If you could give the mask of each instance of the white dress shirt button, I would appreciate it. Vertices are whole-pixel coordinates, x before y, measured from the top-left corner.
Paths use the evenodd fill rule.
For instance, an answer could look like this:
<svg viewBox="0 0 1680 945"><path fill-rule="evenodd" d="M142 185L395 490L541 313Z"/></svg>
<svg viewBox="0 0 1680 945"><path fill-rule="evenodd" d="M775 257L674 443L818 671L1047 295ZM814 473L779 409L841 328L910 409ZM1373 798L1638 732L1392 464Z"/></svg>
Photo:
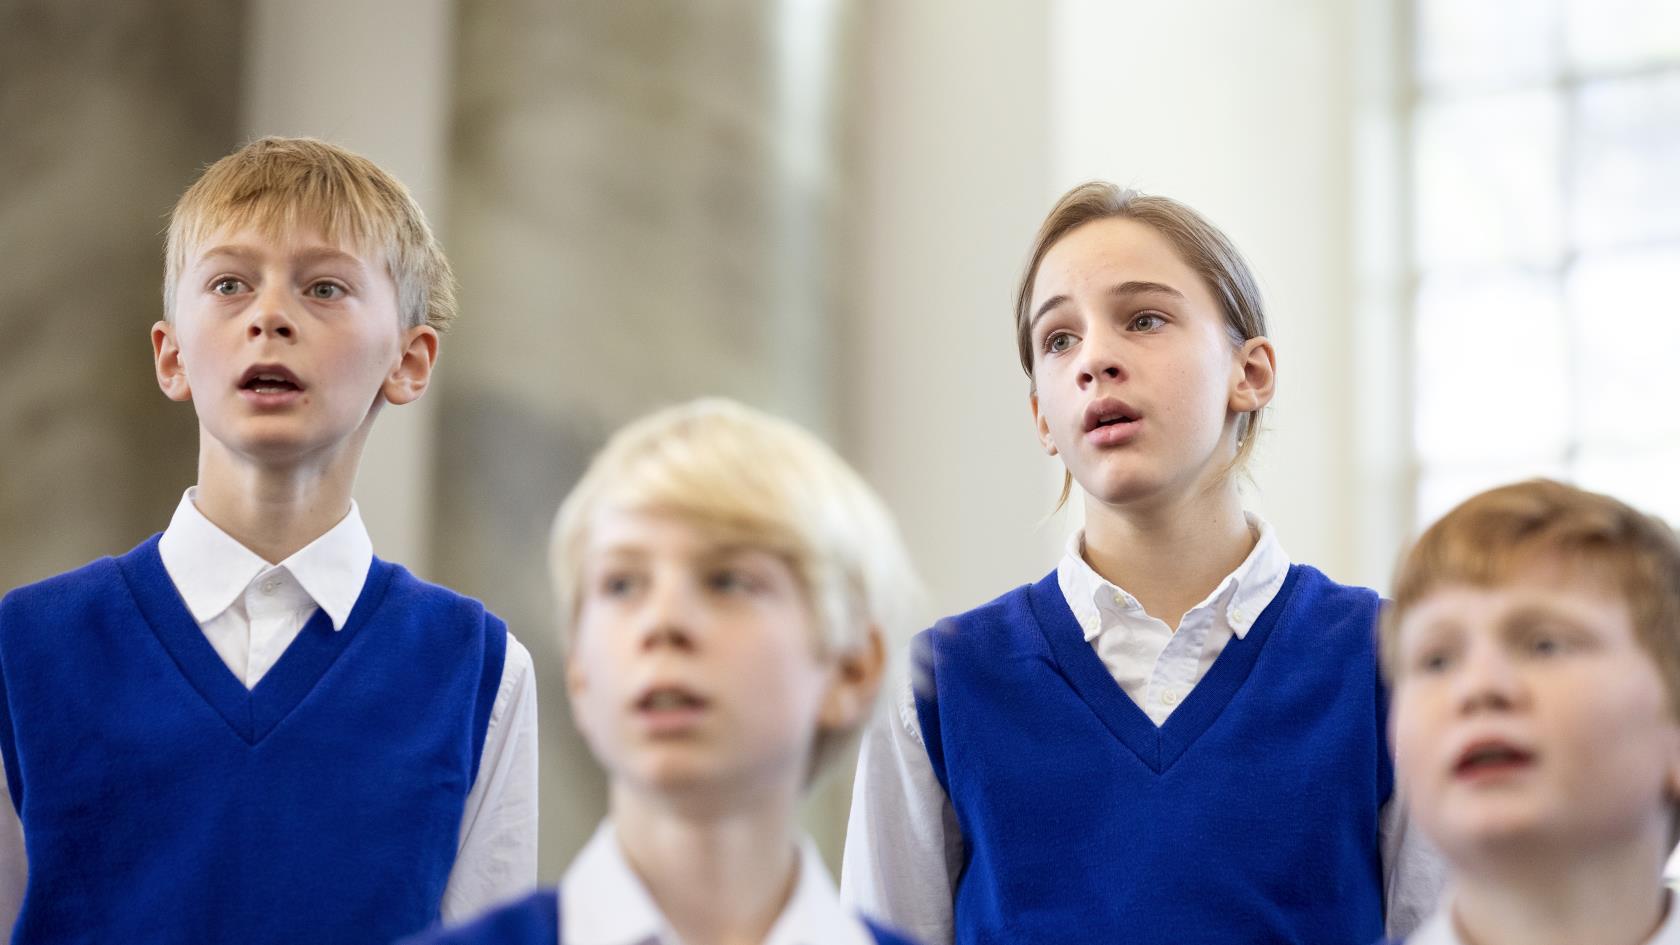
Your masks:
<svg viewBox="0 0 1680 945"><path fill-rule="evenodd" d="M1099 631L1101 627L1100 617L1093 616L1086 619L1084 623L1084 629L1089 633L1095 633Z"/></svg>
<svg viewBox="0 0 1680 945"><path fill-rule="evenodd" d="M262 592L267 595L272 595L277 591L279 584L278 580L270 579L262 583L261 588Z"/></svg>
<svg viewBox="0 0 1680 945"><path fill-rule="evenodd" d="M1170 689L1163 692L1160 697L1160 701L1168 707L1177 705L1181 698L1181 696L1178 690Z"/></svg>

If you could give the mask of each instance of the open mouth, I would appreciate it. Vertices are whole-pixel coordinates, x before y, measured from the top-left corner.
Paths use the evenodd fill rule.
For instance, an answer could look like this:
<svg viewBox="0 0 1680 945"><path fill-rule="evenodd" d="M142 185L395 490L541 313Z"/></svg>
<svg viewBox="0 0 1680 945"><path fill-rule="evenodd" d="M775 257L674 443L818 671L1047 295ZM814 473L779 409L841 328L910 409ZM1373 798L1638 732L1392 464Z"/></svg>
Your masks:
<svg viewBox="0 0 1680 945"><path fill-rule="evenodd" d="M660 686L649 689L634 704L636 711L646 713L675 712L704 709L709 703L706 699L685 689L675 686Z"/></svg>
<svg viewBox="0 0 1680 945"><path fill-rule="evenodd" d="M1461 753L1453 769L1455 776L1466 777L1507 772L1524 768L1533 763L1535 754L1501 741L1489 741L1474 744Z"/></svg>
<svg viewBox="0 0 1680 945"><path fill-rule="evenodd" d="M275 365L256 365L246 371L239 383L239 389L259 394L278 394L302 391L305 387L292 372L283 366Z"/></svg>
<svg viewBox="0 0 1680 945"><path fill-rule="evenodd" d="M1137 411L1124 402L1111 398L1106 398L1089 404L1083 418L1085 432L1089 432L1105 427L1134 423L1140 418Z"/></svg>
<svg viewBox="0 0 1680 945"><path fill-rule="evenodd" d="M1130 431L1141 418L1137 410L1117 399L1105 398L1092 403L1087 407L1083 419L1083 430L1086 435L1095 434L1096 441L1117 442L1127 437Z"/></svg>

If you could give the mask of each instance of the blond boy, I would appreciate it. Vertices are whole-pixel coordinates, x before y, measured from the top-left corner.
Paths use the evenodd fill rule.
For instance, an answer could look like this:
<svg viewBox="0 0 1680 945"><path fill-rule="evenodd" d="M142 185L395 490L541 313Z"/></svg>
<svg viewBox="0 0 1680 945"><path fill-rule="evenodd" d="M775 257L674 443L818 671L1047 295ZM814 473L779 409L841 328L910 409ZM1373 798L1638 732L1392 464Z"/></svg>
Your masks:
<svg viewBox="0 0 1680 945"><path fill-rule="evenodd" d="M843 909L826 869L796 827L798 803L811 778L836 755L871 710L883 665L882 632L899 628L912 578L894 526L875 495L821 443L796 427L729 402L706 399L654 414L623 429L606 446L559 510L553 546L554 575L569 654L566 676L575 719L610 778L610 816L567 871L558 891L545 890L426 943L712 944L841 945L904 941Z"/></svg>
<svg viewBox="0 0 1680 945"><path fill-rule="evenodd" d="M455 304L449 267L418 207L403 186L368 160L317 140L264 138L211 165L176 205L168 231L163 319L151 329L158 383L168 398L192 403L200 424L198 475L165 531L124 554L10 593L0 605L0 746L7 799L0 812L0 924L17 942L378 942L525 889L535 881L535 709L530 656L481 605L377 559L350 494L363 446L381 408L415 401L425 390Z"/></svg>
<svg viewBox="0 0 1680 945"><path fill-rule="evenodd" d="M1551 481L1533 481L1487 491L1458 506L1423 535L1401 564L1383 641L1384 664L1394 680L1393 727L1399 780L1416 822L1436 841L1456 873L1455 888L1438 914L1408 940L1415 945L1680 944L1680 915L1662 881L1663 863L1674 844L1680 798L1680 544L1667 526L1613 499Z"/></svg>

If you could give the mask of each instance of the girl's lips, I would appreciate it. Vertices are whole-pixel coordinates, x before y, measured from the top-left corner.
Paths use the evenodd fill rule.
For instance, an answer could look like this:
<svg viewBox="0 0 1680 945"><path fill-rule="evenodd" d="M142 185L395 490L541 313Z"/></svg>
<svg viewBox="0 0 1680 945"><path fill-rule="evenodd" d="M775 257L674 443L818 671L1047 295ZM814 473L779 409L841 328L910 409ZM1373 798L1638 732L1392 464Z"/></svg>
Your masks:
<svg viewBox="0 0 1680 945"><path fill-rule="evenodd" d="M1121 445L1129 442L1137 436L1142 420L1133 420L1128 422L1113 423L1095 427L1085 434L1086 441L1091 445L1104 447Z"/></svg>

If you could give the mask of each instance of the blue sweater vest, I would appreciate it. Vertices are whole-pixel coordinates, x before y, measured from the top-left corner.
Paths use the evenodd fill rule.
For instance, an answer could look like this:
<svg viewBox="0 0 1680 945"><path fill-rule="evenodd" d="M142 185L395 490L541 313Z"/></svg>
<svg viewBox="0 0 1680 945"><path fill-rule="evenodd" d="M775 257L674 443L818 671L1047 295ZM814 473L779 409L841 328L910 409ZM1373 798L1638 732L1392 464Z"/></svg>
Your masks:
<svg viewBox="0 0 1680 945"><path fill-rule="evenodd" d="M469 923L448 929L437 930L405 940L399 945L563 945L560 936L561 922L557 889L546 888L493 910ZM865 923L878 945L916 945L907 939L866 919Z"/></svg>
<svg viewBox="0 0 1680 945"><path fill-rule="evenodd" d="M1373 632L1379 599L1368 589L1342 587L1310 567L1293 566L1277 596L1243 639L1232 639L1200 682L1159 729L1120 688L1084 637L1061 593L1054 573L920 634L913 649L917 711L933 769L953 804L965 842L954 906L957 943L1332 943L1371 942L1384 932L1378 812L1393 790Z"/></svg>
<svg viewBox="0 0 1680 945"><path fill-rule="evenodd" d="M256 688L248 691L223 664L173 588L153 537L131 552L13 592L0 603L0 750L11 798L22 819L29 869L14 943L384 943L434 921L455 855L465 798L473 782L506 651L505 626L476 603L376 559L342 631L319 610Z"/></svg>

